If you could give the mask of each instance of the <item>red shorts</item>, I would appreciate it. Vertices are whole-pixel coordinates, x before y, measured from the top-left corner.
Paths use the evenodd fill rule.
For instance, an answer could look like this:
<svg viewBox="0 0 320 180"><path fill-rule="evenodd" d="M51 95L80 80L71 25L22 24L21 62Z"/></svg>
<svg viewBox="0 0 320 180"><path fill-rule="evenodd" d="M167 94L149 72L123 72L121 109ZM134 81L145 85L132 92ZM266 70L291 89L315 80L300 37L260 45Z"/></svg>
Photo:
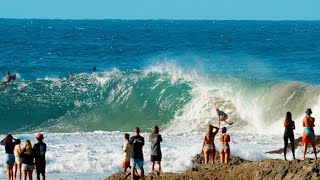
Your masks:
<svg viewBox="0 0 320 180"><path fill-rule="evenodd" d="M126 169L130 167L130 162L123 162L122 167L124 169Z"/></svg>

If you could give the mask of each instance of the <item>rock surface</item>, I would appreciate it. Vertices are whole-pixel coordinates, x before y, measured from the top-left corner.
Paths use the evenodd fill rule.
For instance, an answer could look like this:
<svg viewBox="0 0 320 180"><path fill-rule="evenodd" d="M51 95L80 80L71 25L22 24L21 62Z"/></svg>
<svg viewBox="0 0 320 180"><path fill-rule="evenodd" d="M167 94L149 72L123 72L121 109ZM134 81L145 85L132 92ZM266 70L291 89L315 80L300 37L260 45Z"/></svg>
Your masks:
<svg viewBox="0 0 320 180"><path fill-rule="evenodd" d="M301 160L286 161L277 159L266 159L254 162L244 160L238 157L232 156L229 165L220 164L219 153L216 153L215 164L204 164L203 155L197 154L192 161L192 168L182 173L165 173L153 172L144 178L147 180L197 180L201 179L206 180L222 180L226 179L237 180L260 180L264 179L269 180L278 180L283 179L287 180L316 179L320 180L320 159L316 160L311 159ZM106 179L109 180L128 180L131 178L130 173L116 173ZM296 147L301 146L301 138L298 138L295 142ZM269 152L267 153L283 153L283 147L281 149ZM316 145L320 145L320 139L317 135ZM141 179L139 176L134 179Z"/></svg>
<svg viewBox="0 0 320 180"><path fill-rule="evenodd" d="M248 161L232 156L231 159L230 164L226 165L222 165L216 156L216 164L203 164L203 157L197 154L193 160L193 167L189 170L182 173L162 173L154 172L149 174L145 179L148 180L188 180L192 179L196 180L201 179L207 180L220 179L241 179L239 180L256 179L258 180L263 179L268 179L272 180L283 179L292 179L296 180L307 179L320 179L320 160L307 159L303 161L299 160L287 161L275 159L267 159L255 162ZM106 179L110 180L125 180L130 179L130 173L116 173ZM141 179L139 176L134 179Z"/></svg>

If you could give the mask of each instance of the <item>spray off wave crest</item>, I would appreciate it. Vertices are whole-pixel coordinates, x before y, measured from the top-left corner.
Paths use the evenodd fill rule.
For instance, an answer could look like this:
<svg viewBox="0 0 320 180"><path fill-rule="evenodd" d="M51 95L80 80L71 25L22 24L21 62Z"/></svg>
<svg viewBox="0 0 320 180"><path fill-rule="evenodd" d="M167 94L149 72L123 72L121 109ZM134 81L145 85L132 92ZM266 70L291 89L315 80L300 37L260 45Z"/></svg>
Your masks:
<svg viewBox="0 0 320 180"><path fill-rule="evenodd" d="M209 123L213 124L217 122L215 108L219 108L228 113L230 121L234 123L230 128L238 132L251 130L262 133L279 133L281 125L285 111L291 111L296 118L302 119L304 110L309 107L316 108L315 111L320 111L319 97L320 91L318 86L295 82L277 82L235 77L223 77L210 74L202 74L196 71L186 71L172 64L156 65L143 70L121 71L116 69L98 74L80 74L77 79L70 80L66 79L46 78L34 80L19 80L9 85L5 90L0 92L0 113L2 114L1 123L8 125L0 130L4 133L8 131L27 132L33 131L66 132L103 130L108 131L131 131L133 127L138 126L144 131L156 124L164 127L164 131L170 132L189 131L203 131Z"/></svg>

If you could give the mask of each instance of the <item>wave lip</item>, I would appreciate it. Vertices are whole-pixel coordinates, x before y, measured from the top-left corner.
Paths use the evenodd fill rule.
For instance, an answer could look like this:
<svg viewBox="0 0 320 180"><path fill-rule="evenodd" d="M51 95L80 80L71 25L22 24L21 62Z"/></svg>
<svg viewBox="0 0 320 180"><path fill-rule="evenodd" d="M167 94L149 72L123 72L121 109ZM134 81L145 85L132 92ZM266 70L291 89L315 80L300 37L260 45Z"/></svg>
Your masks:
<svg viewBox="0 0 320 180"><path fill-rule="evenodd" d="M282 133L282 121L286 112L291 111L299 124L307 107L315 108L314 112L320 111L319 99L320 91L318 86L299 82L287 82L269 81L231 76L225 77L212 74L201 73L196 70L185 70L173 64L167 63L163 65L155 65L142 70L121 71L116 69L96 74L79 74L77 79L41 78L34 80L26 80L20 79L12 83L4 90L0 92L0 112L2 116L0 120L7 127L0 127L1 133L14 132L33 132L37 131L56 132L77 132L102 130L107 131L131 131L133 127L139 126L144 131L148 131L155 125L159 125L167 132L181 132L204 131L209 123L217 126L217 117L215 109L219 108L225 111L229 116L229 121L234 123L230 127L232 131L239 132Z"/></svg>

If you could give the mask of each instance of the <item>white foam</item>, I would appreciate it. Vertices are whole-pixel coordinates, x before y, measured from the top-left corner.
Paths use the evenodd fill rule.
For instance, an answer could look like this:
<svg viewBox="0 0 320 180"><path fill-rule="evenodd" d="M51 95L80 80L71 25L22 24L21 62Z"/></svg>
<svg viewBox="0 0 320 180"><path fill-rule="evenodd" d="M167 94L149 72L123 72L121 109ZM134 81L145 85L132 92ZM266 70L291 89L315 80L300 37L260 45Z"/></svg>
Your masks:
<svg viewBox="0 0 320 180"><path fill-rule="evenodd" d="M76 133L45 133L45 141L48 147L46 156L47 160L47 171L49 179L96 179L105 177L114 173L121 171L122 156L123 132L110 132L96 131L98 132ZM162 165L163 172L181 172L190 168L192 159L196 154L200 152L203 134L198 132L190 132L186 133L163 133L162 154L163 154ZM231 153L242 158L250 160L257 160L265 158L282 158L283 155L264 154L265 152L282 148L283 146L283 140L282 135L276 135L233 133L231 131ZM147 137L150 134L142 133L146 141L144 148L145 168L147 174L150 170L150 144ZM30 139L34 144L35 140L35 134L22 134L16 136L22 139L22 146L26 139ZM5 170L3 166L0 166L1 178L5 177ZM302 158L301 149L297 148L297 158ZM219 149L218 137L217 135L215 142L217 149ZM3 157L4 153L3 145L0 152L0 156ZM288 150L288 160L293 158ZM313 157L313 155L308 155L308 157Z"/></svg>

